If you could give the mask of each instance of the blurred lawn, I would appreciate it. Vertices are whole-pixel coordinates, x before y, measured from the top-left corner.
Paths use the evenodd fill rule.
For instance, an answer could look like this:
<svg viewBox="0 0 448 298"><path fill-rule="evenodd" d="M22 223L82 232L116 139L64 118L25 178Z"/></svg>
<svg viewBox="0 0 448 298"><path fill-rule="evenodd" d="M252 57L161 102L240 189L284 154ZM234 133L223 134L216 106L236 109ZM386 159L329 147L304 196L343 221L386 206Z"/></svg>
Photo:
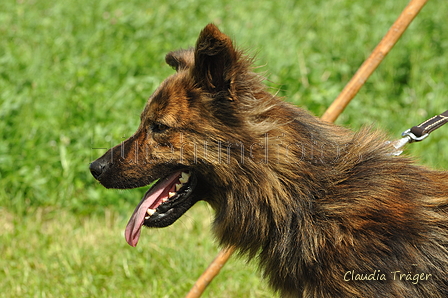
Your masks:
<svg viewBox="0 0 448 298"><path fill-rule="evenodd" d="M164 56L168 51L193 45L201 29L211 21L236 40L237 45L258 56L258 63L269 75L269 84L287 99L320 115L336 96L386 32L408 1L353 1L349 0L305 1L280 0L274 1L198 1L110 0L88 1L2 0L0 13L0 200L0 297L182 297L218 251L209 231L209 221L213 212L204 204L200 204L169 229L145 231L138 249L129 248L122 237L126 221L143 194L143 189L121 191L105 190L88 173L88 164L105 151L109 147L130 136L138 125L139 115L149 95L172 70L164 64ZM433 0L428 3L397 45L339 119L338 123L357 129L363 125L372 125L384 129L393 137L398 137L403 130L447 109L448 31L446 20L447 1ZM246 265L244 260L233 258L207 291L205 297L273 297L259 278L254 264ZM409 146L408 152L427 166L448 169L446 128L442 128L423 143Z"/></svg>

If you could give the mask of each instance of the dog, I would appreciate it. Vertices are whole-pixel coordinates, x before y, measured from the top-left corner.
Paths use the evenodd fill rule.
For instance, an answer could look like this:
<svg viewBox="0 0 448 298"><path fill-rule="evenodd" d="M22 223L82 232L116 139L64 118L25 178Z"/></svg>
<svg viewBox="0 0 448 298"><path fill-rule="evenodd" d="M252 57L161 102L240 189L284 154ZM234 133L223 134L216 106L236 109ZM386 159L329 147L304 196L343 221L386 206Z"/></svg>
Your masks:
<svg viewBox="0 0 448 298"><path fill-rule="evenodd" d="M126 240L132 246L137 245L142 227L164 227L173 223L198 201L205 200L216 211L212 229L223 247L233 246L250 259L257 258L263 275L282 297L448 297L448 173L418 166L410 158L393 156L393 150L382 133L366 128L356 132L321 120L268 92L261 75L254 71L253 59L235 47L231 39L210 23L201 31L195 47L168 53L165 60L176 72L162 83L149 99L141 115L141 122L135 134L90 164L90 172L104 187L126 189L145 186L157 181L146 193L131 217L125 231Z"/></svg>

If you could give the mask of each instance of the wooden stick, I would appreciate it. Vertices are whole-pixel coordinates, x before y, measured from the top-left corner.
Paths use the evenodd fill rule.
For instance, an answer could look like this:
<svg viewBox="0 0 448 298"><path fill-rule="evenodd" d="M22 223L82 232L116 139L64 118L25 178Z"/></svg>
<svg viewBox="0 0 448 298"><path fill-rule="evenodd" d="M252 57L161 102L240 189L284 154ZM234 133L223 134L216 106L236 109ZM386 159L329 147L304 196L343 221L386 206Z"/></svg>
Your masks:
<svg viewBox="0 0 448 298"><path fill-rule="evenodd" d="M428 0L411 0L387 33L374 50L369 57L361 66L339 95L325 112L321 118L323 121L334 122L358 92L362 86L396 43L406 29ZM222 250L200 277L185 298L199 298L207 286L219 272L233 253L236 247L230 247Z"/></svg>
<svg viewBox="0 0 448 298"><path fill-rule="evenodd" d="M197 298L201 296L208 284L212 281L214 277L218 275L222 267L223 267L235 250L235 247L229 247L229 248L221 250L217 256L212 262L209 266L199 278L185 297L186 298Z"/></svg>
<svg viewBox="0 0 448 298"><path fill-rule="evenodd" d="M352 99L358 92L363 85L389 52L399 39L412 21L424 6L428 0L411 0L398 18L365 62L361 66L352 78L339 95L333 102L323 115L321 119L330 122L334 122Z"/></svg>

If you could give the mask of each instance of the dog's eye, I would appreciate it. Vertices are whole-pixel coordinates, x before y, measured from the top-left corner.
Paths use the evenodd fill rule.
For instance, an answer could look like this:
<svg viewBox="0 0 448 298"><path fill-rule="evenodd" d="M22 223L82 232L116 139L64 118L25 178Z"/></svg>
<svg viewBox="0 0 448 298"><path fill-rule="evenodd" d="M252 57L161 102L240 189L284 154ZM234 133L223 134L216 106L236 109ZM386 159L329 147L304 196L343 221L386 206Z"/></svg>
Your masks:
<svg viewBox="0 0 448 298"><path fill-rule="evenodd" d="M156 133L160 133L165 131L169 128L168 126L161 123L155 123L151 124L151 128L150 126L152 132Z"/></svg>

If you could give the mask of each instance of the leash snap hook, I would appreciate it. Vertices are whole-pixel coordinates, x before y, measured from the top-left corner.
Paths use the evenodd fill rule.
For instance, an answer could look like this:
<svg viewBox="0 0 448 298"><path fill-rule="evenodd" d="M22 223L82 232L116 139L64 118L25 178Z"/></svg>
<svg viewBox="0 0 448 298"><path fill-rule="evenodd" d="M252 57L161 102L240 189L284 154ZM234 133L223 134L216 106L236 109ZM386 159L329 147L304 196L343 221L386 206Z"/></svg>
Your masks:
<svg viewBox="0 0 448 298"><path fill-rule="evenodd" d="M411 130L412 129L408 129L402 133L403 138L404 137L408 137L409 139L409 143L418 142L423 140L429 136L429 133L427 133L419 137L414 134Z"/></svg>

